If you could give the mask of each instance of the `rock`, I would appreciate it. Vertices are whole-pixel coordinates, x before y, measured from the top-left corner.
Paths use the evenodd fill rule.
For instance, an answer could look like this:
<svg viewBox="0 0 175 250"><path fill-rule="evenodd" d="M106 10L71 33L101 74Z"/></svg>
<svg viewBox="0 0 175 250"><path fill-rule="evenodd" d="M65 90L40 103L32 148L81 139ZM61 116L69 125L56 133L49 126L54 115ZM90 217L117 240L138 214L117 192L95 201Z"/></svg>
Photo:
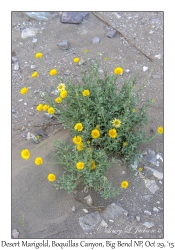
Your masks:
<svg viewBox="0 0 175 250"><path fill-rule="evenodd" d="M155 54L155 58L161 59L162 55L160 54L156 55Z"/></svg>
<svg viewBox="0 0 175 250"><path fill-rule="evenodd" d="M151 215L151 212L147 210L145 210L144 213L150 215Z"/></svg>
<svg viewBox="0 0 175 250"><path fill-rule="evenodd" d="M148 70L148 67L147 66L143 66L143 70L144 72Z"/></svg>
<svg viewBox="0 0 175 250"><path fill-rule="evenodd" d="M62 12L61 19L59 20L63 23L67 23L76 24L80 23L89 16L89 12Z"/></svg>
<svg viewBox="0 0 175 250"><path fill-rule="evenodd" d="M101 40L97 37L96 37L92 39L92 42L93 44L101 42L99 41Z"/></svg>
<svg viewBox="0 0 175 250"><path fill-rule="evenodd" d="M159 212L159 209L155 207L153 207L153 211L155 212Z"/></svg>
<svg viewBox="0 0 175 250"><path fill-rule="evenodd" d="M99 225L102 220L102 217L101 217L99 212L97 210L96 212L89 214L88 214L83 217L79 218L79 223L83 230L83 231L88 232L89 232L97 226Z"/></svg>
<svg viewBox="0 0 175 250"><path fill-rule="evenodd" d="M159 188L156 183L155 180L143 179L145 183L146 189L147 187L150 191L150 192L154 194Z"/></svg>
<svg viewBox="0 0 175 250"><path fill-rule="evenodd" d="M128 69L126 69L125 72L128 73L131 71Z"/></svg>
<svg viewBox="0 0 175 250"><path fill-rule="evenodd" d="M101 214L102 217L107 220L114 220L118 217L122 215L128 211L125 210L119 205L115 203L113 203L107 206L107 207Z"/></svg>
<svg viewBox="0 0 175 250"><path fill-rule="evenodd" d="M68 50L69 46L68 41L66 40L64 40L60 42L56 45L58 45L60 49L64 50Z"/></svg>
<svg viewBox="0 0 175 250"><path fill-rule="evenodd" d="M12 61L13 63L17 62L18 58L17 60L17 57L12 56Z"/></svg>
<svg viewBox="0 0 175 250"><path fill-rule="evenodd" d="M32 43L36 43L37 42L37 38L33 38Z"/></svg>
<svg viewBox="0 0 175 250"><path fill-rule="evenodd" d="M162 184L162 181L159 181L160 184Z"/></svg>
<svg viewBox="0 0 175 250"><path fill-rule="evenodd" d="M155 32L151 30L150 29L149 34L153 34Z"/></svg>
<svg viewBox="0 0 175 250"><path fill-rule="evenodd" d="M160 172L156 170L149 167L144 167L144 169L148 169L149 170L153 173L154 177L155 177L160 180L161 179L163 179L163 173Z"/></svg>
<svg viewBox="0 0 175 250"><path fill-rule="evenodd" d="M138 216L136 216L136 220L139 221L140 221L140 217Z"/></svg>
<svg viewBox="0 0 175 250"><path fill-rule="evenodd" d="M37 67L37 65L31 65L31 69L33 69ZM36 89L34 92L35 94ZM39 92L39 91L38 90L38 92Z"/></svg>
<svg viewBox="0 0 175 250"><path fill-rule="evenodd" d="M116 30L111 30L106 33L107 37L111 38L115 37L116 33L117 33Z"/></svg>
<svg viewBox="0 0 175 250"><path fill-rule="evenodd" d="M99 73L103 73L104 71L101 69L98 70Z"/></svg>
<svg viewBox="0 0 175 250"><path fill-rule="evenodd" d="M29 131L27 135L27 140L33 139L35 143L37 143L38 145L39 141L33 133L32 135Z"/></svg>
<svg viewBox="0 0 175 250"><path fill-rule="evenodd" d="M76 210L75 206L74 206L70 209L74 212L76 211Z"/></svg>
<svg viewBox="0 0 175 250"><path fill-rule="evenodd" d="M38 127L37 134L37 135L42 136L44 138L45 138L49 135L45 134L46 133L42 130L41 126L39 129Z"/></svg>
<svg viewBox="0 0 175 250"><path fill-rule="evenodd" d="M108 225L103 219L100 224L100 226L104 227L108 227Z"/></svg>
<svg viewBox="0 0 175 250"><path fill-rule="evenodd" d="M90 195L89 195L84 198L84 199L89 206L91 206L93 203L92 199Z"/></svg>
<svg viewBox="0 0 175 250"><path fill-rule="evenodd" d="M16 113L15 109L12 109L12 112L13 114Z"/></svg>
<svg viewBox="0 0 175 250"><path fill-rule="evenodd" d="M57 14L52 14L49 12L25 12L26 15L31 18L39 21L48 21L49 19L50 18L56 15L59 15Z"/></svg>
<svg viewBox="0 0 175 250"><path fill-rule="evenodd" d="M86 209L81 209L86 213L88 213L88 210Z"/></svg>
<svg viewBox="0 0 175 250"><path fill-rule="evenodd" d="M142 197L144 198L144 199L148 201L150 201L153 197L153 195L146 195Z"/></svg>
<svg viewBox="0 0 175 250"><path fill-rule="evenodd" d="M149 149L146 156L143 157L144 160L150 162L155 165L157 165L156 155L155 152Z"/></svg>
<svg viewBox="0 0 175 250"><path fill-rule="evenodd" d="M14 69L15 71L19 70L19 66L18 62L15 62L14 65Z"/></svg>
<svg viewBox="0 0 175 250"><path fill-rule="evenodd" d="M24 99L19 99L19 102L22 102L23 100Z"/></svg>
<svg viewBox="0 0 175 250"><path fill-rule="evenodd" d="M146 223L142 224L148 228L150 228L154 227L154 223L150 222L144 222Z"/></svg>
<svg viewBox="0 0 175 250"><path fill-rule="evenodd" d="M71 71L70 70L66 70L64 73L64 75L70 75Z"/></svg>
<svg viewBox="0 0 175 250"><path fill-rule="evenodd" d="M22 39L26 39L26 38L34 36L38 33L38 29L34 28L27 28L23 30L21 35Z"/></svg>
<svg viewBox="0 0 175 250"><path fill-rule="evenodd" d="M161 155L157 154L156 157L156 159L160 159L163 163L163 157L162 159Z"/></svg>
<svg viewBox="0 0 175 250"><path fill-rule="evenodd" d="M18 238L19 236L19 232L17 231L18 230L14 228L12 231L12 234L13 238Z"/></svg>
<svg viewBox="0 0 175 250"><path fill-rule="evenodd" d="M50 119L54 116L48 113L44 113L43 115L47 118L51 118Z"/></svg>
<svg viewBox="0 0 175 250"><path fill-rule="evenodd" d="M82 65L86 63L87 62L83 59L80 59L79 65Z"/></svg>
<svg viewBox="0 0 175 250"><path fill-rule="evenodd" d="M27 106L27 103L24 103L25 106Z"/></svg>
<svg viewBox="0 0 175 250"><path fill-rule="evenodd" d="M130 166L134 169L135 170L136 170L138 166L137 160L136 162L135 160L133 165Z"/></svg>
<svg viewBox="0 0 175 250"><path fill-rule="evenodd" d="M115 11L113 14L114 14L118 19L122 17L117 13Z"/></svg>

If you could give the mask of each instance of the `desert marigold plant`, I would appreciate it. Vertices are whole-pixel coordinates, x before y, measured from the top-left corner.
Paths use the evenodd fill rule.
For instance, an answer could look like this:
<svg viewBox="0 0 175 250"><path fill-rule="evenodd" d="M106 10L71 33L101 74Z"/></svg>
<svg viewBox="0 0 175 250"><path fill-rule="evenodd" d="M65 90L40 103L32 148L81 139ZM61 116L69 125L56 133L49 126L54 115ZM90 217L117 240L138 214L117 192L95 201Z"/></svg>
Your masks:
<svg viewBox="0 0 175 250"><path fill-rule="evenodd" d="M71 193L82 181L87 187L93 187L104 198L114 197L129 187L129 181L116 180L118 188L111 184L105 175L108 169L118 158L130 166L136 160L141 160L141 154L139 151L139 147L142 143L150 141L160 134L163 134L163 127L159 126L155 135L147 136L144 128L148 123L147 111L153 102L148 99L142 106L139 97L142 87L136 91L136 78L126 80L119 87L117 83L118 78L120 78L124 71L122 67L115 65L112 70L113 74L109 74L105 69L103 77L99 72L99 61L94 61L91 63L87 63L86 70L82 70L82 80L78 83L68 77L64 79L55 74L59 72L54 68L48 73L52 76L56 75L55 79L60 80L56 85L56 95L59 95L54 99L48 95L44 95L46 105L40 104L36 107L36 111L46 111L59 120L65 128L69 129L72 137L72 143L68 144L58 141L54 141L55 149L55 157L64 169L63 175L58 178L53 173L48 175L47 179L55 184L56 188L63 188ZM79 64L81 58L77 57L72 60L79 67L83 66ZM30 158L30 154L26 150L21 156L25 159ZM35 159L35 165L42 165L42 158L40 159ZM105 58L106 62L109 59Z"/></svg>

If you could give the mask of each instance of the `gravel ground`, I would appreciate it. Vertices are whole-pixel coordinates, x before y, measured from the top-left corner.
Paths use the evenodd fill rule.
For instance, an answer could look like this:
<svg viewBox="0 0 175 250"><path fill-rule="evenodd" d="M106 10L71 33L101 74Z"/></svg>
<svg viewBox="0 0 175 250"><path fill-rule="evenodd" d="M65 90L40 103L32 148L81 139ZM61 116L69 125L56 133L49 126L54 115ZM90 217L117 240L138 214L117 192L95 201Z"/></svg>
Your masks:
<svg viewBox="0 0 175 250"><path fill-rule="evenodd" d="M137 167L144 167L142 175L131 174L129 169L122 164L112 167L106 176L117 186L121 179L128 179L130 184L128 189L115 199L104 200L91 189L86 193L81 191L84 187L79 187L79 196L82 200L86 195L91 195L94 205L107 207L113 203L119 203L129 214L117 216L113 221L106 220L107 227L100 224L95 227L89 232L84 231L79 222L79 218L87 214L81 209L88 209L88 215L95 212L84 204L75 200L73 195L69 195L66 191L62 190L57 191L46 179L47 174L53 171L58 175L62 173L62 169L57 166L45 165L41 168L35 167L31 160L26 162L20 158L20 152L24 148L31 150L37 145L33 142L25 140L28 132L37 135L38 127L51 120L40 112L36 112L35 108L42 99L40 92L48 91L54 98L54 83L50 84L50 77L45 72L39 79L33 79L29 76L35 70L42 72L44 67L35 58L35 52L42 52L47 69L57 68L61 77L66 77L65 72L69 70L70 77L75 81L80 81L80 68L72 63L74 56L85 60L101 57L101 70L105 65L111 74L116 66L121 65L124 69L124 73L119 80L119 84L129 77L133 77L140 71L137 88L141 86L148 80L148 84L142 93L141 99L143 103L148 99L156 99L148 113L150 122L146 129L148 136L157 131L157 126L163 126L163 12L98 12L99 15L114 27L124 34L139 48L150 57L154 59L153 63L129 43L118 33L112 38L107 37L107 32L112 29L91 13L79 24L60 23L61 13L52 11L48 21L40 21L30 18L23 12L12 12L12 56L17 58L17 63L12 62L12 229L16 228L19 233L19 238L125 238L163 238L164 234L163 187L163 180L155 176L146 166L163 173L163 136L156 137L154 141L142 145L140 149L145 155L152 157L151 163L147 160ZM47 126L45 133L50 136L42 140L47 141L47 145L39 147L35 152L33 157L40 155L48 161L55 161L50 153L53 140L58 139L69 142L71 139L69 133L60 125ZM26 27L32 29L36 34L27 38L21 38ZM66 39L69 44L69 50L62 50L57 44ZM29 87L29 94L22 96L19 92L23 86ZM148 180L154 182L154 192L148 188ZM101 39L99 43L91 42L94 37ZM149 229L146 222L153 223ZM89 50L88 55L84 53L85 48ZM76 210L72 211L74 205ZM106 56L109 60L105 61Z"/></svg>

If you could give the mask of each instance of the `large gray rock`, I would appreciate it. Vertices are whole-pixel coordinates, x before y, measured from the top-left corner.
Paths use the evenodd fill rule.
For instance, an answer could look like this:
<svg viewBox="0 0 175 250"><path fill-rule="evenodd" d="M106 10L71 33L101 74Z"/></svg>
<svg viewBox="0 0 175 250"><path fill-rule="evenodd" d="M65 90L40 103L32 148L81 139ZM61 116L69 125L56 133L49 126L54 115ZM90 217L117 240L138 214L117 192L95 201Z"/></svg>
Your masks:
<svg viewBox="0 0 175 250"><path fill-rule="evenodd" d="M146 188L147 188L151 191L150 192L154 194L159 188L156 183L155 180L144 179L145 184Z"/></svg>
<svg viewBox="0 0 175 250"><path fill-rule="evenodd" d="M156 170L149 167L144 167L144 169L146 169L150 171L151 171L154 176L155 177L160 180L161 179L163 179L163 173L160 172Z"/></svg>
<svg viewBox="0 0 175 250"><path fill-rule="evenodd" d="M63 23L77 24L82 22L83 20L84 19L88 17L89 13L90 12L63 12L60 20Z"/></svg>
<svg viewBox="0 0 175 250"><path fill-rule="evenodd" d="M114 220L118 217L122 215L125 215L126 216L128 212L125 210L119 205L115 203L111 203L113 204L108 205L106 209L101 213L101 216L108 221L110 220Z"/></svg>
<svg viewBox="0 0 175 250"><path fill-rule="evenodd" d="M144 160L150 162L154 165L157 165L156 153L153 151L149 149L147 155L143 157Z"/></svg>
<svg viewBox="0 0 175 250"><path fill-rule="evenodd" d="M21 36L22 39L26 39L26 38L34 36L38 33L38 29L36 28L32 28L34 27L30 28L27 28L22 31Z"/></svg>
<svg viewBox="0 0 175 250"><path fill-rule="evenodd" d="M97 210L96 212L89 214L88 214L84 216L79 218L79 223L83 230L83 231L88 232L89 232L97 226L99 225L102 220L102 218Z"/></svg>

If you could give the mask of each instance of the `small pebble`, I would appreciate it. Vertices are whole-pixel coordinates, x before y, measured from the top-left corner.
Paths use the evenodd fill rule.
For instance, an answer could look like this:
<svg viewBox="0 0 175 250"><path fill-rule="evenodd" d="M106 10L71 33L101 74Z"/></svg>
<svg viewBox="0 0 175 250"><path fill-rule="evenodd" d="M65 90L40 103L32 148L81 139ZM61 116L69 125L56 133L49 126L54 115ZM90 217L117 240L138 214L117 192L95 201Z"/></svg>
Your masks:
<svg viewBox="0 0 175 250"><path fill-rule="evenodd" d="M125 72L128 73L131 71L128 69L126 69Z"/></svg>
<svg viewBox="0 0 175 250"><path fill-rule="evenodd" d="M101 42L99 41L101 40L97 37L96 37L92 39L92 42L93 44Z"/></svg>
<svg viewBox="0 0 175 250"><path fill-rule="evenodd" d="M147 210L145 210L144 213L150 215L151 215L151 212Z"/></svg>
<svg viewBox="0 0 175 250"><path fill-rule="evenodd" d="M31 65L31 69L33 69L37 67L37 65Z"/></svg>
<svg viewBox="0 0 175 250"><path fill-rule="evenodd" d="M154 223L148 222L144 222L146 223L142 224L148 228L150 228L154 227Z"/></svg>
<svg viewBox="0 0 175 250"><path fill-rule="evenodd" d="M140 221L140 217L138 216L136 216L136 220L139 221Z"/></svg>
<svg viewBox="0 0 175 250"><path fill-rule="evenodd" d="M12 112L13 114L16 113L15 109L12 109Z"/></svg>
<svg viewBox="0 0 175 250"><path fill-rule="evenodd" d="M33 38L32 42L35 43L37 42L37 38Z"/></svg>
<svg viewBox="0 0 175 250"><path fill-rule="evenodd" d="M143 70L144 72L148 70L148 67L147 66L143 66Z"/></svg>
<svg viewBox="0 0 175 250"><path fill-rule="evenodd" d="M17 57L13 57L12 55L12 61L13 63L17 62L18 58L17 60Z"/></svg>
<svg viewBox="0 0 175 250"><path fill-rule="evenodd" d="M19 66L18 62L15 62L14 65L14 69L15 71L19 70Z"/></svg>
<svg viewBox="0 0 175 250"><path fill-rule="evenodd" d="M155 54L155 58L161 59L162 55L160 54L156 55Z"/></svg>
<svg viewBox="0 0 175 250"><path fill-rule="evenodd" d="M88 210L86 209L81 209L86 213L88 213Z"/></svg>
<svg viewBox="0 0 175 250"><path fill-rule="evenodd" d="M153 34L155 32L151 30L150 29L149 34Z"/></svg>
<svg viewBox="0 0 175 250"><path fill-rule="evenodd" d="M153 211L155 212L159 212L159 209L155 207L153 207Z"/></svg>
<svg viewBox="0 0 175 250"><path fill-rule="evenodd" d="M110 220L108 221L114 223L114 220Z"/></svg>
<svg viewBox="0 0 175 250"><path fill-rule="evenodd" d="M24 99L20 99L19 102L22 102L23 100Z"/></svg>
<svg viewBox="0 0 175 250"><path fill-rule="evenodd" d="M25 106L27 106L27 103L24 103Z"/></svg>
<svg viewBox="0 0 175 250"><path fill-rule="evenodd" d="M75 206L74 206L71 208L74 213L76 210Z"/></svg>
<svg viewBox="0 0 175 250"><path fill-rule="evenodd" d="M108 227L108 225L103 219L100 224L100 226L104 227Z"/></svg>
<svg viewBox="0 0 175 250"><path fill-rule="evenodd" d="M66 70L64 73L64 75L70 75L71 70L70 72L70 70Z"/></svg>

